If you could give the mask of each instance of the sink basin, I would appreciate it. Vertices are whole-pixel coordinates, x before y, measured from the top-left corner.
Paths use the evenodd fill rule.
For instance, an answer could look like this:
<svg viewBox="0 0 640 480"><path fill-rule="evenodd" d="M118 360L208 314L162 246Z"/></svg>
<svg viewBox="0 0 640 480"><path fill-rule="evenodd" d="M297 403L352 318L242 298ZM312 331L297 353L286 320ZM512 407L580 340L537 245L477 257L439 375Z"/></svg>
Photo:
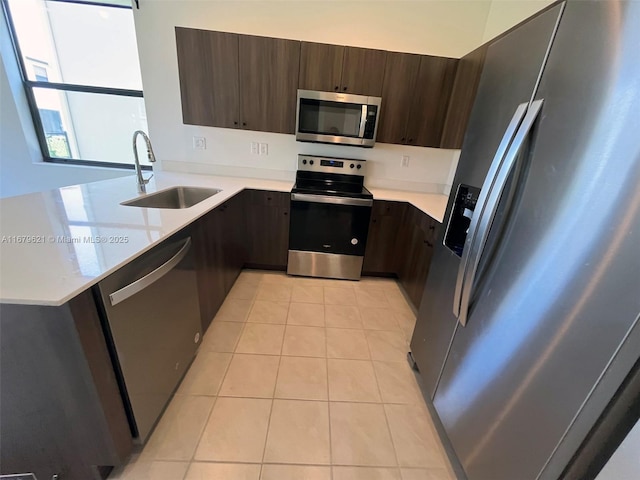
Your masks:
<svg viewBox="0 0 640 480"><path fill-rule="evenodd" d="M151 208L180 209L188 208L199 203L220 192L221 190L212 188L190 187L178 186L130 200L121 203L121 205Z"/></svg>

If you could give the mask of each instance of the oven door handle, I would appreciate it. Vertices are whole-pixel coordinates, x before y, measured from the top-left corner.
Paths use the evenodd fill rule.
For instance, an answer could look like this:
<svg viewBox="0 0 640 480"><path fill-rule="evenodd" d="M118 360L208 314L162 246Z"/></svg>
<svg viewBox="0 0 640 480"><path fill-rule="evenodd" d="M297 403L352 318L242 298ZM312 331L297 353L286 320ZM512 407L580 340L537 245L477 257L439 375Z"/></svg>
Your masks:
<svg viewBox="0 0 640 480"><path fill-rule="evenodd" d="M291 201L296 201L316 203L332 204L354 206L373 206L373 199L368 199L345 197L322 195L309 194L291 193Z"/></svg>

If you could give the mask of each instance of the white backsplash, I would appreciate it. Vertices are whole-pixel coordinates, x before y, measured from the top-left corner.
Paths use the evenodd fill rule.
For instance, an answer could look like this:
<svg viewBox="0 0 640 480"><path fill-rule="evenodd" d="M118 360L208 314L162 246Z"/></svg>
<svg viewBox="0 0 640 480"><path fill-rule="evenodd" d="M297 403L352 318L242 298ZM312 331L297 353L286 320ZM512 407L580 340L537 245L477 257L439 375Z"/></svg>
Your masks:
<svg viewBox="0 0 640 480"><path fill-rule="evenodd" d="M448 194L459 154L459 150L448 150L377 143L374 148L366 148L298 142L293 135L280 134L184 125L182 145L173 144L165 139L153 138L154 144L159 143L165 159L159 161L159 170L282 180L294 180L298 154L324 155L333 157L363 159L367 160L366 184L378 188ZM258 155L251 153L251 142L268 143L268 155ZM201 150L186 147L193 144L193 136L205 137L207 149ZM409 156L409 167L401 166L402 156Z"/></svg>

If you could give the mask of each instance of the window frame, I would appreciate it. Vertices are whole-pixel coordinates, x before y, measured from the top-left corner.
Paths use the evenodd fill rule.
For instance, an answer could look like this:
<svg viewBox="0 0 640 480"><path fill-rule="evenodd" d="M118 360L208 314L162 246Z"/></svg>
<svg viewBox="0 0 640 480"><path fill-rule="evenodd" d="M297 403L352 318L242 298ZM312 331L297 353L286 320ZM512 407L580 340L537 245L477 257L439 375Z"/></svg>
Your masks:
<svg viewBox="0 0 640 480"><path fill-rule="evenodd" d="M22 54L10 9L7 0L0 0L4 16L7 23L9 34L16 59L19 65L20 74L36 135L42 156L43 162L59 164L114 168L134 170L136 166L132 163L118 163L95 160L88 160L76 158L63 158L50 155L43 126L35 98L34 88L41 88L59 91L64 91L143 98L143 90L136 90L52 82L30 80ZM79 0L46 0L44 1L77 4L91 6L133 10L131 6ZM153 166L147 165L141 165L141 169L151 171Z"/></svg>

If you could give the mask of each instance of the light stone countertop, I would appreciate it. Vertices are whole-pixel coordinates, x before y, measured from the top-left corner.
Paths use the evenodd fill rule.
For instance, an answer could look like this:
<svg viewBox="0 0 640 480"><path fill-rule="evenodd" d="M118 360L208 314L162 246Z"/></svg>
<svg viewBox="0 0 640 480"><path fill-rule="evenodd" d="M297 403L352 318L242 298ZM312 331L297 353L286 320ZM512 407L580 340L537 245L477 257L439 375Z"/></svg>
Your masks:
<svg viewBox="0 0 640 480"><path fill-rule="evenodd" d="M157 172L147 187L147 194L178 185L218 188L221 192L187 209L152 209L124 206L119 203L138 196L134 175L2 199L0 205L0 303L59 306L63 304L173 234L179 231L245 188L289 192L293 185L291 181L283 181L162 172ZM447 201L447 196L370 188L376 200L407 201L437 220L442 221Z"/></svg>

